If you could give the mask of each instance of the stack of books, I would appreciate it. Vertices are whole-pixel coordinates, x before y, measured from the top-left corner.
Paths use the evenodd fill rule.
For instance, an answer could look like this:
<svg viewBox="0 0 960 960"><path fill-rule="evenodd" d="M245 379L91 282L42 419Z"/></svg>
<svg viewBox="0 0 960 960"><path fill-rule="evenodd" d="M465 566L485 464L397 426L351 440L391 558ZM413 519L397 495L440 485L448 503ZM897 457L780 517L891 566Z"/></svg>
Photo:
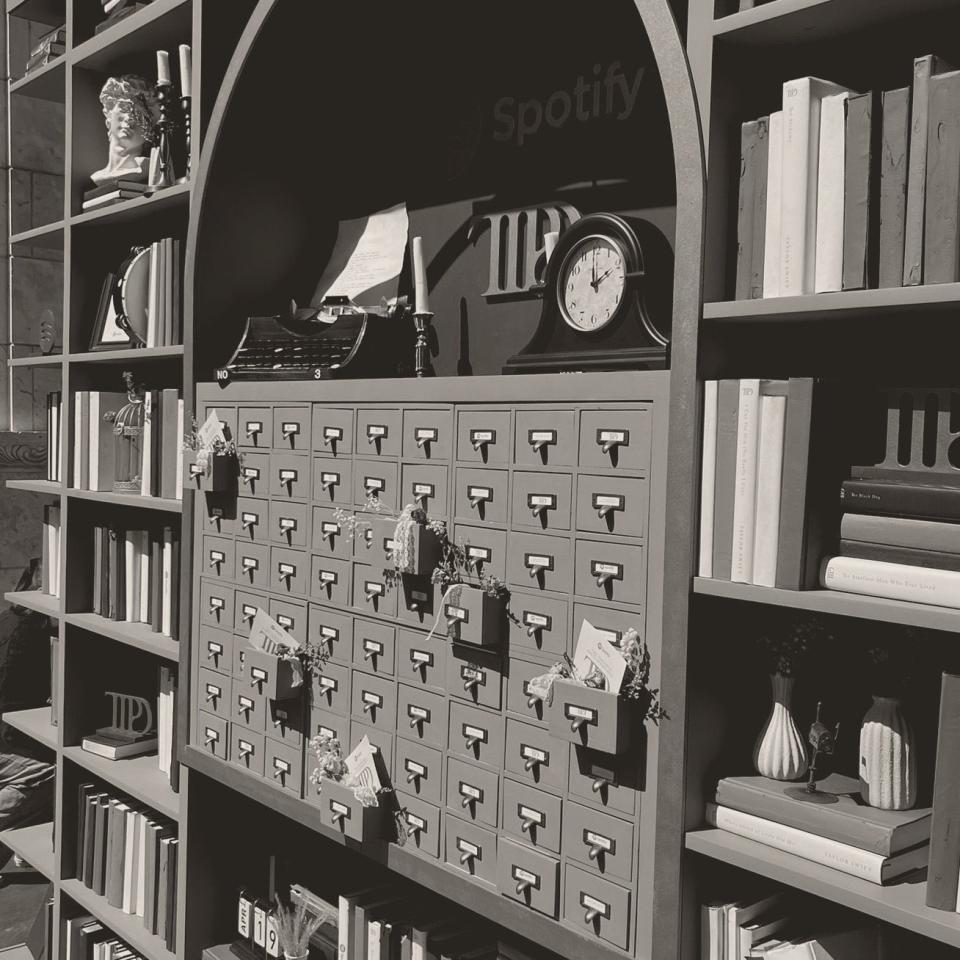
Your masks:
<svg viewBox="0 0 960 960"><path fill-rule="evenodd" d="M136 952L89 914L65 919L65 960L143 960L142 955Z"/></svg>
<svg viewBox="0 0 960 960"><path fill-rule="evenodd" d="M62 396L60 391L47 393L46 403L47 443L47 480L61 483L61 429L63 413Z"/></svg>
<svg viewBox="0 0 960 960"><path fill-rule="evenodd" d="M43 507L41 589L43 593L56 597L60 596L61 522L60 504L52 503Z"/></svg>
<svg viewBox="0 0 960 960"><path fill-rule="evenodd" d="M176 387L160 390L149 390L144 393L143 405L144 419L139 469L140 495L175 499L182 499L182 465L183 401ZM77 489L111 491L116 477L116 440L114 421L116 415L130 400L124 392L78 391L74 397L74 430L72 486Z"/></svg>
<svg viewBox="0 0 960 960"><path fill-rule="evenodd" d="M42 36L32 50L26 65L25 74L28 74L48 64L63 54L66 48L66 30L65 25L54 29Z"/></svg>
<svg viewBox="0 0 960 960"><path fill-rule="evenodd" d="M177 639L180 605L180 535L178 526L171 524L128 527L115 523L94 525L93 580L92 612L111 620L148 624L153 632Z"/></svg>
<svg viewBox="0 0 960 960"><path fill-rule="evenodd" d="M931 811L930 807L898 811L880 810L866 805L861 798L859 780L839 774L831 774L817 785L820 792L836 797L833 803L814 803L793 795L794 791L802 794L803 787L758 776L729 777L718 782L716 802L708 806L707 819L711 825L792 855L876 884L887 884L927 865L931 832Z"/></svg>
<svg viewBox="0 0 960 960"><path fill-rule="evenodd" d="M956 213L960 187L960 154L952 146L960 135L960 74L934 54L915 59L912 86L883 92L859 92L809 76L784 83L781 110L742 125L735 298L744 299L958 281L960 277L960 236Z"/></svg>
<svg viewBox="0 0 960 960"><path fill-rule="evenodd" d="M131 15L146 7L151 0L101 0L102 9L106 18L95 27L95 33L98 34Z"/></svg>
<svg viewBox="0 0 960 960"><path fill-rule="evenodd" d="M115 204L120 202L149 194L153 189L145 181L122 178L112 178L101 182L84 192L82 208L85 211Z"/></svg>
<svg viewBox="0 0 960 960"><path fill-rule="evenodd" d="M78 879L113 906L127 914L141 919L145 929L165 941L168 950L174 950L176 923L176 888L178 845L176 824L145 806L92 782L79 785L76 864Z"/></svg>

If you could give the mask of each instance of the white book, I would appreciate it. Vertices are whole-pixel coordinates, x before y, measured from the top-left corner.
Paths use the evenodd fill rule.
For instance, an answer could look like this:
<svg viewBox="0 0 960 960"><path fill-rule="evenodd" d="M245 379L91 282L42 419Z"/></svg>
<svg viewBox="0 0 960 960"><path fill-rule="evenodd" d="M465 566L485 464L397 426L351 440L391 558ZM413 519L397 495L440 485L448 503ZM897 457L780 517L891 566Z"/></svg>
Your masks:
<svg viewBox="0 0 960 960"><path fill-rule="evenodd" d="M381 925L380 921L370 920L367 925L367 960L379 960L381 947Z"/></svg>
<svg viewBox="0 0 960 960"><path fill-rule="evenodd" d="M99 469L100 391L91 391L89 398L89 431L88 435L89 489L95 491L99 489Z"/></svg>
<svg viewBox="0 0 960 960"><path fill-rule="evenodd" d="M59 566L56 555L56 538L52 512L51 510L49 522L45 523L43 527L43 534L46 539L49 569L45 573L46 577L47 591L50 596L57 596L56 572Z"/></svg>
<svg viewBox="0 0 960 960"><path fill-rule="evenodd" d="M814 834L712 803L707 806L706 820L713 826L803 859L808 860L879 885L928 864L929 845L922 845L888 857Z"/></svg>
<svg viewBox="0 0 960 960"><path fill-rule="evenodd" d="M337 960L351 960L351 952L353 947L355 928L354 912L352 908L351 901L343 896L340 896L338 902L338 955Z"/></svg>
<svg viewBox="0 0 960 960"><path fill-rule="evenodd" d="M149 623L150 572L150 554L149 531L143 530L138 532L139 583L139 621L143 623Z"/></svg>
<svg viewBox="0 0 960 960"><path fill-rule="evenodd" d="M752 583L759 585L774 587L776 579L780 518L781 483L784 453L784 434L787 400L786 396L762 395L760 402L760 419L757 466L756 508L754 534Z"/></svg>
<svg viewBox="0 0 960 960"><path fill-rule="evenodd" d="M158 726L158 765L162 773L169 773L168 754L169 743L168 738L168 729L170 718L169 672L161 666L159 676L159 687L157 708Z"/></svg>
<svg viewBox="0 0 960 960"><path fill-rule="evenodd" d="M82 452L81 454L83 440L81 391L76 391L74 395L74 407L73 411L74 427L73 458L73 473L72 486L76 489L82 489Z"/></svg>
<svg viewBox="0 0 960 960"><path fill-rule="evenodd" d="M165 528L162 553L162 605L161 632L168 637L172 635L172 532L172 528Z"/></svg>
<svg viewBox="0 0 960 960"><path fill-rule="evenodd" d="M833 292L842 290L845 180L846 104L850 93L844 92L825 97L821 103L817 186L815 292Z"/></svg>
<svg viewBox="0 0 960 960"><path fill-rule="evenodd" d="M125 621L135 621L139 611L139 567L136 555L136 539L135 531L127 530L124 535L124 555L125 617Z"/></svg>
<svg viewBox="0 0 960 960"><path fill-rule="evenodd" d="M741 947L741 926L747 924L776 906L782 898L782 894L774 894L758 901L742 901L731 905L727 913L726 942L726 956L730 958L742 958L743 954Z"/></svg>
<svg viewBox="0 0 960 960"><path fill-rule="evenodd" d="M150 497L152 484L152 471L154 467L152 460L153 407L151 390L145 390L143 398L143 410L144 418L141 445L141 484L140 495Z"/></svg>
<svg viewBox="0 0 960 960"><path fill-rule="evenodd" d="M770 113L768 128L767 198L765 218L763 298L780 296L780 255L782 188L783 126L783 110Z"/></svg>
<svg viewBox="0 0 960 960"><path fill-rule="evenodd" d="M718 380L712 380L704 382L704 403L701 481L700 530L698 576L712 578L714 512L716 465Z"/></svg>
<svg viewBox="0 0 960 960"><path fill-rule="evenodd" d="M176 458L176 478L175 499L182 499L183 491L183 442L182 442L184 427L184 403L183 399L178 399L177 404Z"/></svg>
<svg viewBox="0 0 960 960"><path fill-rule="evenodd" d="M159 246L158 242L153 242L150 247L149 260L147 313L147 328L146 347L154 347L158 345L157 337L158 321L158 296Z"/></svg>
<svg viewBox="0 0 960 960"><path fill-rule="evenodd" d="M960 609L960 572L917 567L894 563L848 557L829 557L823 563L821 569L821 585L828 589L884 598Z"/></svg>
<svg viewBox="0 0 960 960"><path fill-rule="evenodd" d="M138 864L137 877L137 889L135 914L141 918L145 917L146 899L146 879L147 843L150 832L150 826L152 822L145 814L141 814L138 830L138 843L137 860Z"/></svg>
<svg viewBox="0 0 960 960"><path fill-rule="evenodd" d="M700 952L701 960L724 960L723 948L724 944L724 931L723 927L724 911L724 903L706 903L701 906L701 936L700 940L701 948Z"/></svg>
<svg viewBox="0 0 960 960"><path fill-rule="evenodd" d="M754 523L756 505L757 455L759 432L759 405L760 381L756 379L742 379L740 383L734 500L731 578L733 582L751 583L753 571Z"/></svg>
<svg viewBox="0 0 960 960"><path fill-rule="evenodd" d="M816 78L805 77L783 84L783 137L780 260L780 296L796 296L813 293L815 288L817 178L819 151L820 105L825 96L842 93L845 88Z"/></svg>
<svg viewBox="0 0 960 960"><path fill-rule="evenodd" d="M137 845L136 834L137 812L131 809L126 812L126 823L124 839L123 880L123 892L121 908L127 914L132 913L132 903L134 868L135 863L134 855Z"/></svg>

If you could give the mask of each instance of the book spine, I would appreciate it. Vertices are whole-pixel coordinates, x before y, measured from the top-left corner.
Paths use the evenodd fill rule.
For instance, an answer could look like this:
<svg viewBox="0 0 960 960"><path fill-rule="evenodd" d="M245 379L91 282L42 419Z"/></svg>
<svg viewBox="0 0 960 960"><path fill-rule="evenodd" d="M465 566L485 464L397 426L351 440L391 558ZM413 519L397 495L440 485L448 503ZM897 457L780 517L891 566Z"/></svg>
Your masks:
<svg viewBox="0 0 960 960"><path fill-rule="evenodd" d="M157 337L158 321L158 289L159 259L159 246L157 242L153 242L150 247L149 258L146 347L154 347L158 345Z"/></svg>
<svg viewBox="0 0 960 960"><path fill-rule="evenodd" d="M785 589L800 589L804 579L808 489L814 382L809 378L792 378L789 382L785 425L783 466L779 514L780 524L778 535L776 586Z"/></svg>
<svg viewBox="0 0 960 960"><path fill-rule="evenodd" d="M848 541L858 541L954 554L960 554L960 524L896 517L849 513L843 515L840 531L841 538Z"/></svg>
<svg viewBox="0 0 960 960"><path fill-rule="evenodd" d="M910 115L910 91L908 87L884 92L882 96L882 123L880 165L880 208L878 282L880 288L898 287L902 284L905 235L907 174Z"/></svg>
<svg viewBox="0 0 960 960"><path fill-rule="evenodd" d="M709 578L713 576L713 543L717 437L717 420L718 382L714 380L704 382L704 407L701 479L700 532L698 576Z"/></svg>
<svg viewBox="0 0 960 960"><path fill-rule="evenodd" d="M762 296L766 298L780 296L780 250L782 215L782 169L783 147L783 110L771 113L768 128L768 162L767 166L763 280Z"/></svg>
<svg viewBox="0 0 960 960"><path fill-rule="evenodd" d="M338 951L337 960L352 960L352 945L355 940L353 901L349 897L341 895L338 901Z"/></svg>
<svg viewBox="0 0 960 960"><path fill-rule="evenodd" d="M960 780L960 676L944 673L942 678L929 858L926 891L926 905L936 909L953 911L958 909L958 875L960 871L960 791L956 788Z"/></svg>
<svg viewBox="0 0 960 960"><path fill-rule="evenodd" d="M76 489L82 489L82 457L81 448L84 435L82 427L82 391L75 391L74 396L73 423L74 435L72 465L72 486Z"/></svg>
<svg viewBox="0 0 960 960"><path fill-rule="evenodd" d="M845 127L843 235L842 270L842 290L864 290L872 285L873 236L876 184L874 173L874 93L867 93L850 97L847 101Z"/></svg>
<svg viewBox="0 0 960 960"><path fill-rule="evenodd" d="M89 446L90 418L90 405L91 391L83 391L79 396L81 412L80 418L81 432L78 441L81 461L80 476L80 488L89 490Z"/></svg>
<svg viewBox="0 0 960 960"><path fill-rule="evenodd" d="M960 520L960 487L935 486L916 483L897 483L888 481L852 479L844 481L841 486L841 504L846 511L886 514L932 519Z"/></svg>
<svg viewBox="0 0 960 960"><path fill-rule="evenodd" d="M753 584L773 587L776 580L782 467L784 456L784 431L787 403L787 398L783 396L761 396L757 476L756 510L753 555Z"/></svg>
<svg viewBox="0 0 960 960"><path fill-rule="evenodd" d="M764 233L766 221L768 160L769 152L769 117L764 117L759 120L758 139L754 152L755 162L755 176L752 237L753 237L749 288L748 295L750 299L763 298L765 255L765 237Z"/></svg>
<svg viewBox="0 0 960 960"><path fill-rule="evenodd" d="M176 457L175 499L182 499L183 491L183 469L184 465L183 454L183 446L182 439L184 435L184 401L182 398L177 400Z"/></svg>
<svg viewBox="0 0 960 960"><path fill-rule="evenodd" d="M838 291L842 288L843 256L845 146L846 142L846 108L847 92L825 97L821 104L819 138L815 248L815 293Z"/></svg>
<svg viewBox="0 0 960 960"><path fill-rule="evenodd" d="M934 569L960 571L960 555L934 551L922 550L851 540L840 540L840 556L887 562Z"/></svg>
<svg viewBox="0 0 960 960"><path fill-rule="evenodd" d="M824 562L820 582L824 588L863 595L960 609L960 572L919 568L898 564L840 556L827 558Z"/></svg>
<svg viewBox="0 0 960 960"><path fill-rule="evenodd" d="M960 276L958 265L960 261L960 230L957 223L960 218L960 71L929 78L929 132L926 175L926 202L923 239L924 256L922 282L933 283L956 282Z"/></svg>
<svg viewBox="0 0 960 960"><path fill-rule="evenodd" d="M759 406L760 382L756 379L744 379L740 381L736 450L736 465L734 499L731 581L751 584L753 571L753 550L756 503L757 459L759 432Z"/></svg>
<svg viewBox="0 0 960 960"><path fill-rule="evenodd" d="M762 242L762 237L754 234L759 168L761 161L766 159L766 151L761 145L761 124L763 128L762 143L766 145L766 118L741 124L741 144L737 231L737 255L735 296L737 300L750 298L752 286L752 273L754 261L754 246Z"/></svg>
<svg viewBox="0 0 960 960"><path fill-rule="evenodd" d="M141 448L140 480L141 484L140 495L145 496L150 496L152 492L153 446L153 399L154 391L146 390L143 396L143 422Z"/></svg>
<svg viewBox="0 0 960 960"><path fill-rule="evenodd" d="M724 807L710 804L707 811L707 820L712 825L739 836L753 840L795 856L839 870L849 875L878 884L882 882L882 869L885 858L820 836Z"/></svg>
<svg viewBox="0 0 960 960"><path fill-rule="evenodd" d="M713 555L713 577L730 581L732 565L733 515L735 491L737 442L737 426L739 414L739 380L730 379L720 381L718 389L718 410L717 423Z"/></svg>
<svg viewBox="0 0 960 960"><path fill-rule="evenodd" d="M811 264L806 263L809 233L815 241L816 219L816 181L819 128L819 100L812 96L810 77L784 83L783 92L783 136L780 264L780 296L796 296L813 291Z"/></svg>

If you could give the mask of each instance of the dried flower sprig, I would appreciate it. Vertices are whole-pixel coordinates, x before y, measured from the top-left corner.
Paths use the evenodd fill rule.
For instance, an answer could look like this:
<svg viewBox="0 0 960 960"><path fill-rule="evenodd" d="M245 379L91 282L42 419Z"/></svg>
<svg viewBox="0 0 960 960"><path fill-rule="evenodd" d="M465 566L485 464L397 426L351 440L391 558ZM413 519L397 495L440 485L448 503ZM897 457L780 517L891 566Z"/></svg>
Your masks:
<svg viewBox="0 0 960 960"><path fill-rule="evenodd" d="M795 676L802 660L808 655L813 644L826 635L821 621L811 617L804 617L786 622L779 618L775 619L773 625L758 636L757 643L768 659L768 671L789 677Z"/></svg>
<svg viewBox="0 0 960 960"><path fill-rule="evenodd" d="M277 930L281 948L285 956L293 958L305 957L308 953L311 939L318 929L326 923L334 924L337 920L336 911L317 905L317 912L307 908L307 901L301 897L294 906L286 906L275 894Z"/></svg>

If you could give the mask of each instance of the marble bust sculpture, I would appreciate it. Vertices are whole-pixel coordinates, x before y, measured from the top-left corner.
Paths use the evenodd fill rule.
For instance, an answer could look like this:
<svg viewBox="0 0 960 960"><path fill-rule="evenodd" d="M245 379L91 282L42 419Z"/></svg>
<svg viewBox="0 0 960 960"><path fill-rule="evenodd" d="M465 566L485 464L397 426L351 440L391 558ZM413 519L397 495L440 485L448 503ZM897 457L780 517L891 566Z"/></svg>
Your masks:
<svg viewBox="0 0 960 960"><path fill-rule="evenodd" d="M149 148L144 156L145 146L151 142L159 114L157 99L152 85L139 76L125 75L108 79L101 90L100 97L108 133L109 149L106 166L91 175L93 182L98 185L115 178L142 181L147 179L149 160Z"/></svg>

